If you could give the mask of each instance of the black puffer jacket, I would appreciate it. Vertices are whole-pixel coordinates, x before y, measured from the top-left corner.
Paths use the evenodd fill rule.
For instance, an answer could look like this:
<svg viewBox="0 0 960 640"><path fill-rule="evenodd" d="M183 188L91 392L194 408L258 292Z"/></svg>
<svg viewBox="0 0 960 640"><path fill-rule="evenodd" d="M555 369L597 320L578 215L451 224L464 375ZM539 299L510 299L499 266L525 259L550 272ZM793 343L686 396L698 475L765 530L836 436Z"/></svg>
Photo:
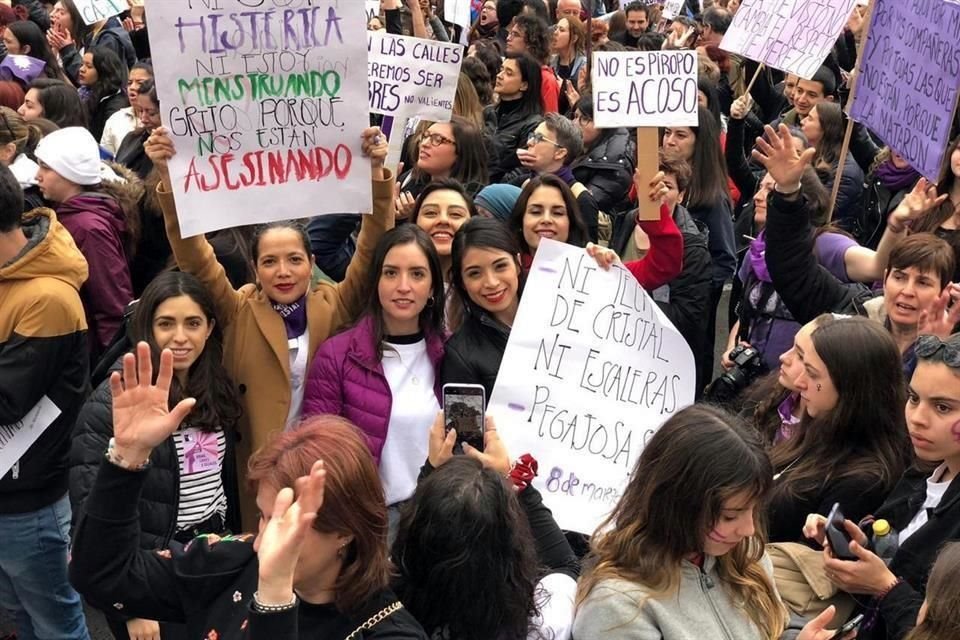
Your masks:
<svg viewBox="0 0 960 640"><path fill-rule="evenodd" d="M543 119L541 114L528 114L520 110L520 100L506 102L501 102L496 108L497 128L494 139L499 157L495 167L490 166L490 184L500 182L503 175L519 167L520 163L516 153L517 149L526 147L528 137L536 128Z"/></svg>
<svg viewBox="0 0 960 640"><path fill-rule="evenodd" d="M112 417L112 401L108 379L95 389L82 408L74 428L70 457L69 488L75 529L81 516L113 432ZM140 546L144 549L167 549L175 531L179 504L179 464L173 439L169 437L166 443L154 449L151 455L151 464L138 507L140 519ZM227 501L226 529L240 531L237 478L234 448L234 432L227 428L222 479ZM119 362L111 370L120 370Z"/></svg>
<svg viewBox="0 0 960 640"><path fill-rule="evenodd" d="M696 367L696 392L698 400L703 389L710 381L712 374L707 368L705 337L711 291L711 261L706 228L699 225L684 207L677 205L673 217L682 234L684 246L682 271L673 281L652 292L652 296L688 344L694 355ZM636 215L632 212L625 215L610 245L617 253L622 255L631 241L636 223Z"/></svg>
<svg viewBox="0 0 960 640"><path fill-rule="evenodd" d="M485 388L487 399L491 397L508 339L510 330L483 311L473 311L467 314L461 327L450 339L445 346L445 354L441 367L441 383L480 384Z"/></svg>
<svg viewBox="0 0 960 640"><path fill-rule="evenodd" d="M609 131L582 156L574 161L571 167L577 180L585 186L593 195L601 211L612 214L629 208L627 195L631 187L635 167L636 146L632 137L627 129L621 128Z"/></svg>

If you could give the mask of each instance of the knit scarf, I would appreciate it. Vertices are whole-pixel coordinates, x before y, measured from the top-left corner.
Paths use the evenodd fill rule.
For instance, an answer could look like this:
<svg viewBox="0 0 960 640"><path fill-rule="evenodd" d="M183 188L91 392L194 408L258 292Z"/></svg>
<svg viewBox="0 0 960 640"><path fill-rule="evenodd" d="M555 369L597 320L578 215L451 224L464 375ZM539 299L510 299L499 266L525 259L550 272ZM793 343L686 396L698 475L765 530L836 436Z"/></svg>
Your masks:
<svg viewBox="0 0 960 640"><path fill-rule="evenodd" d="M882 185L892 192L897 192L911 187L920 177L919 173L909 165L903 168L896 167L890 159L888 159L880 164L875 171L875 175Z"/></svg>
<svg viewBox="0 0 960 640"><path fill-rule="evenodd" d="M478 36L478 39L492 39L496 38L499 28L499 22L493 22L486 25L481 25L478 21L476 28L476 32Z"/></svg>
<svg viewBox="0 0 960 640"><path fill-rule="evenodd" d="M748 249L747 257L750 262L750 267L759 280L766 282L772 282L765 260L765 232L761 230L756 239L752 241Z"/></svg>
<svg viewBox="0 0 960 640"><path fill-rule="evenodd" d="M288 340L298 338L306 332L307 324L307 320L304 295L300 300L290 304L286 304L270 301L273 308L281 317L284 323Z"/></svg>
<svg viewBox="0 0 960 640"><path fill-rule="evenodd" d="M571 168L568 166L564 166L554 172L554 176L555 175L562 180L569 186L576 182L576 179Z"/></svg>

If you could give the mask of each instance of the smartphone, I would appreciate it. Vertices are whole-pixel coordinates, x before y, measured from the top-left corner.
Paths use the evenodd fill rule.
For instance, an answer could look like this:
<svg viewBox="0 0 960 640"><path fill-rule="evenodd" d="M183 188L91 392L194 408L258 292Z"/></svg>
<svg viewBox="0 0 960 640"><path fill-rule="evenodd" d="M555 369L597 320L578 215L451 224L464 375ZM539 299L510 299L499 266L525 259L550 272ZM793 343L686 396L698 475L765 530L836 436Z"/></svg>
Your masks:
<svg viewBox="0 0 960 640"><path fill-rule="evenodd" d="M839 640L856 629L858 629L864 618L864 614L858 614L846 622L831 638L831 640Z"/></svg>
<svg viewBox="0 0 960 640"><path fill-rule="evenodd" d="M483 451L484 418L486 402L484 386L475 384L450 384L442 385L444 420L446 430L455 429L457 433L457 441L458 445L466 443L478 450Z"/></svg>
<svg viewBox="0 0 960 640"><path fill-rule="evenodd" d="M844 527L845 516L841 510L839 503L835 503L832 508L827 518L826 533L833 555L839 559L856 561L859 558L849 550L849 544L852 540Z"/></svg>

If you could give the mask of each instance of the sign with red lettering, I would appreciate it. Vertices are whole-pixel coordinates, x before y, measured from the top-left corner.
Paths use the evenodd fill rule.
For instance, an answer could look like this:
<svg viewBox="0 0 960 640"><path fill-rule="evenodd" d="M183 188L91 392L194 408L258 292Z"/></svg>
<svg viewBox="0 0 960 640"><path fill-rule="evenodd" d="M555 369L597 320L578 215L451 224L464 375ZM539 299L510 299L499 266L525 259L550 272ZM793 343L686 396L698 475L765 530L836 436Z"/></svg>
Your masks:
<svg viewBox="0 0 960 640"><path fill-rule="evenodd" d="M370 111L379 114L403 117L419 116L427 120L446 122L450 120L460 69L465 51L462 45L388 34L386 31L368 31L368 56L369 102Z"/></svg>
<svg viewBox="0 0 960 640"><path fill-rule="evenodd" d="M366 102L365 12L363 3L328 0L295 3L288 0L262 0L253 8L248 0L167 0L150 4L150 38L163 124L172 134L177 153L169 164L182 234L189 236L229 227L330 213L371 212L370 163L361 154L361 133L369 124L367 112L355 106Z"/></svg>
<svg viewBox="0 0 960 640"><path fill-rule="evenodd" d="M697 52L688 50L641 52L597 52L593 53L592 82L594 105L594 123L601 128L631 127L698 126L698 73Z"/></svg>
<svg viewBox="0 0 960 640"><path fill-rule="evenodd" d="M857 0L743 0L720 44L720 48L809 80L823 63L844 28Z"/></svg>
<svg viewBox="0 0 960 640"><path fill-rule="evenodd" d="M695 370L693 355L687 343L631 273L621 264L603 272L584 249L546 239L540 241L510 335L488 408L512 457L530 453L539 461L539 475L534 481L561 528L591 534L616 504L647 441L671 415L694 402Z"/></svg>

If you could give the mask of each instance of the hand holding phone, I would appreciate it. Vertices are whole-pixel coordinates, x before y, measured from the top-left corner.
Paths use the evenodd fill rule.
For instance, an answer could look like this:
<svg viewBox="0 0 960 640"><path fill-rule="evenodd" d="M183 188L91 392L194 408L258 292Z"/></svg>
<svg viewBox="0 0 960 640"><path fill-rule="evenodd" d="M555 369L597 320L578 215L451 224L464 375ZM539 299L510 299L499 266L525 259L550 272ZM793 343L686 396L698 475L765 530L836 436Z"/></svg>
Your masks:
<svg viewBox="0 0 960 640"><path fill-rule="evenodd" d="M484 417L486 405L484 386L473 384L444 384L443 389L443 405L445 430L455 429L457 434L457 445L465 443L479 451L484 451Z"/></svg>
<svg viewBox="0 0 960 640"><path fill-rule="evenodd" d="M840 640L853 631L858 629L864 618L864 614L858 614L845 623L831 638L831 640Z"/></svg>
<svg viewBox="0 0 960 640"><path fill-rule="evenodd" d="M850 550L849 545L852 540L850 536L847 532L844 525L845 517L840 508L839 503L835 503L832 508L827 518L826 531L826 537L829 542L832 554L837 558L842 560L857 561L858 557Z"/></svg>

